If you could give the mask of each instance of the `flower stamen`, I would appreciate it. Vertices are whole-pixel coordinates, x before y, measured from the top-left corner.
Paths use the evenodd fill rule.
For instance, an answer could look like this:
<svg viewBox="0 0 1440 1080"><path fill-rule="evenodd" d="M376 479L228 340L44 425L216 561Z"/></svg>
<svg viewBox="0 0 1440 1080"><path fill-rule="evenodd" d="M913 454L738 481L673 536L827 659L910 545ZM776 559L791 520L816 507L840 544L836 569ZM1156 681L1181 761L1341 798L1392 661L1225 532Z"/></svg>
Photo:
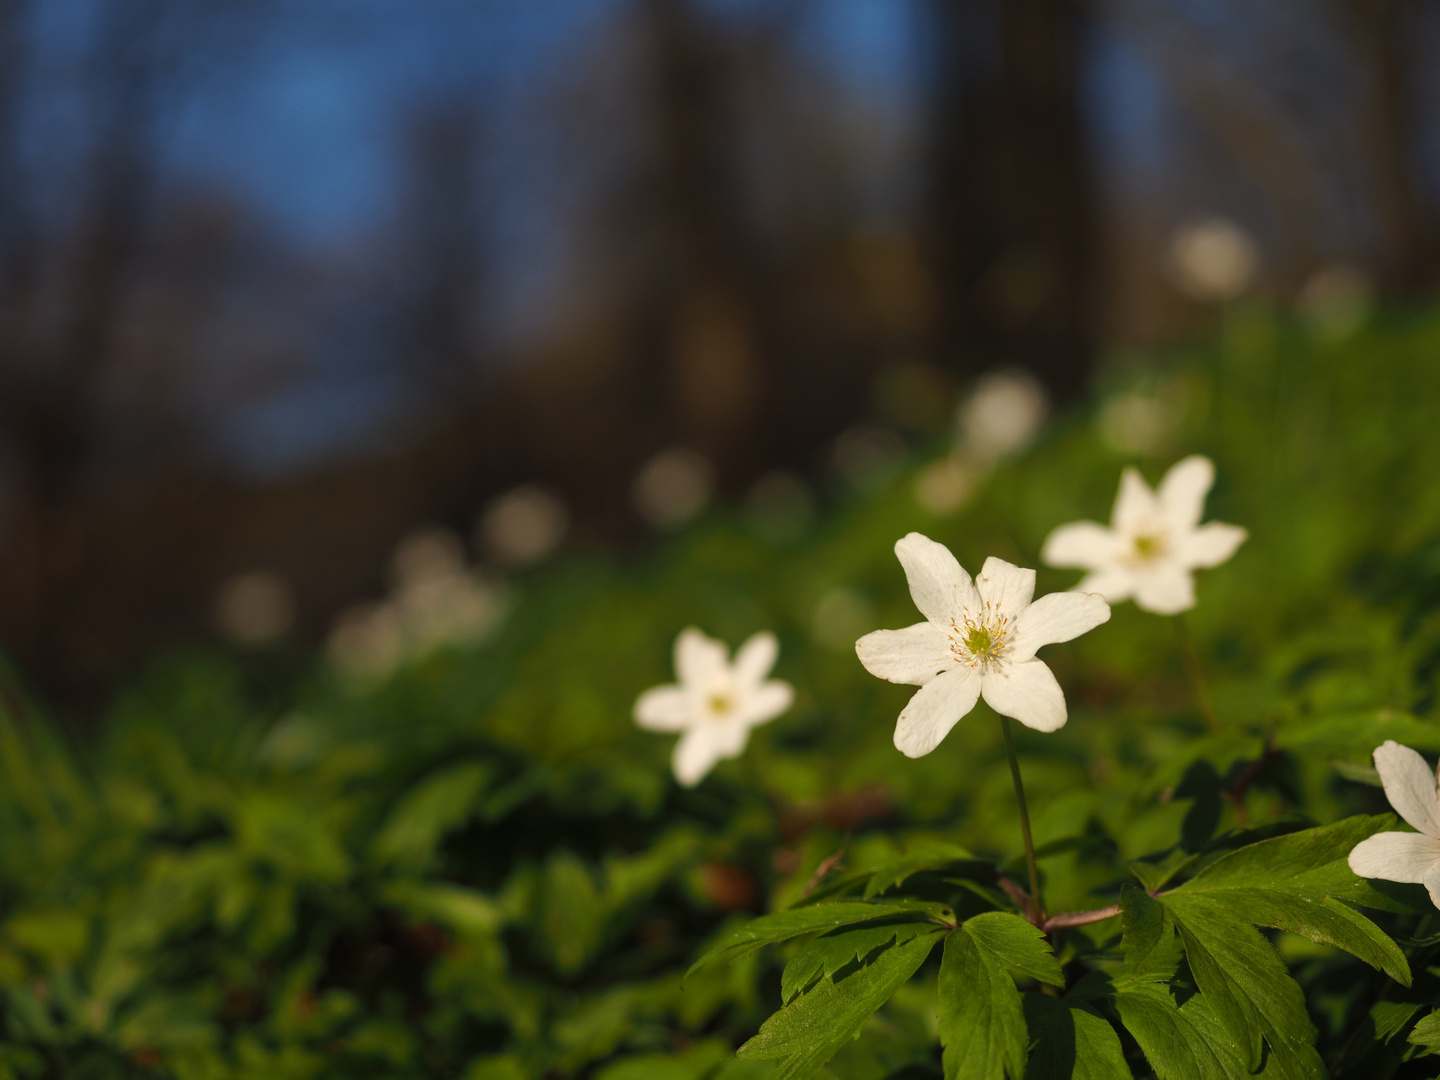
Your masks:
<svg viewBox="0 0 1440 1080"><path fill-rule="evenodd" d="M974 613L966 610L959 619L951 619L950 648L957 662L963 663L972 668L986 669L998 661L1005 648L1009 629L1009 618L996 612L987 600L982 611Z"/></svg>

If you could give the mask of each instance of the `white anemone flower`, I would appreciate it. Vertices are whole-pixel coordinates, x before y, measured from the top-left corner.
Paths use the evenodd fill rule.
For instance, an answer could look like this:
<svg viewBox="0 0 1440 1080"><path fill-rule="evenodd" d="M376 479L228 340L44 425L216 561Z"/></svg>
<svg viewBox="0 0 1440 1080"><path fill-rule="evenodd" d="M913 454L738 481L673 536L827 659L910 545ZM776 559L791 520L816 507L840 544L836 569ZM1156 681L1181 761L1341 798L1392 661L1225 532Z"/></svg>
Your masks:
<svg viewBox="0 0 1440 1080"><path fill-rule="evenodd" d="M1058 527L1045 540L1041 558L1050 566L1083 568L1091 572L1077 585L1080 590L1101 593L1111 604L1133 598L1138 607L1156 614L1177 614L1195 606L1193 571L1225 563L1248 535L1243 527L1216 522L1200 525L1204 501L1214 479L1214 466L1208 458L1195 454L1176 463L1153 492L1133 467L1124 470L1109 529L1094 522L1076 522Z"/></svg>
<svg viewBox="0 0 1440 1080"><path fill-rule="evenodd" d="M717 761L738 756L744 749L751 729L785 712L793 702L793 688L785 681L767 678L778 655L778 642L770 632L755 633L738 649L732 665L726 644L689 627L680 633L674 646L674 664L679 683L650 688L638 697L634 710L635 723L649 731L682 733L673 755L673 770L679 783L694 787L711 769Z"/></svg>
<svg viewBox="0 0 1440 1080"><path fill-rule="evenodd" d="M1040 646L1070 640L1110 619L1110 607L1100 595L1070 591L1050 594L1032 603L1036 573L991 556L973 581L946 547L914 531L896 543L895 550L907 576L911 596L926 621L901 630L877 630L856 641L856 653L868 671L891 682L920 686L898 718L894 745L912 759L930 753L981 697L997 712L1043 733L1055 731L1068 721L1062 690L1048 666L1034 655Z"/></svg>
<svg viewBox="0 0 1440 1080"><path fill-rule="evenodd" d="M1365 839L1353 848L1348 859L1349 867L1360 877L1424 884L1434 904L1440 908L1440 792L1437 788L1437 775L1416 750L1388 740L1374 751L1373 758L1387 798L1393 809L1418 832L1382 832Z"/></svg>

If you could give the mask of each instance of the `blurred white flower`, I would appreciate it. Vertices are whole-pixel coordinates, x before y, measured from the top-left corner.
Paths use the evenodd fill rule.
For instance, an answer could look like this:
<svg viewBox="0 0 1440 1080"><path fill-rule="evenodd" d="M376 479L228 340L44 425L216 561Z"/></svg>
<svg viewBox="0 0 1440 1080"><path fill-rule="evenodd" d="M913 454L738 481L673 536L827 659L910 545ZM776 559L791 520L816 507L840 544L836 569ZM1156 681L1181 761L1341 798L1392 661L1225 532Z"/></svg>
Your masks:
<svg viewBox="0 0 1440 1080"><path fill-rule="evenodd" d="M1250 234L1233 221L1219 217L1212 217L1179 227L1172 237L1169 253L1169 261L1173 279L1180 289L1196 299L1208 302L1215 302L1233 299L1245 291L1252 282L1259 265L1259 249Z"/></svg>
<svg viewBox="0 0 1440 1080"><path fill-rule="evenodd" d="M430 582L450 580L466 571L466 561L463 542L453 530L437 526L424 526L404 536L397 544L391 563L393 576L397 585L402 589Z"/></svg>
<svg viewBox="0 0 1440 1080"><path fill-rule="evenodd" d="M1358 268L1345 265L1336 265L1321 270L1311 277L1300 293L1298 304L1300 313L1316 335L1324 339L1337 340L1347 337L1363 326L1370 314L1373 290L1370 281Z"/></svg>
<svg viewBox="0 0 1440 1080"><path fill-rule="evenodd" d="M1016 453L1030 445L1040 430L1049 408L1043 386L1032 376L1020 370L1006 370L987 375L979 381L974 391L960 407L957 417L965 453L979 462L992 462Z"/></svg>
<svg viewBox="0 0 1440 1080"><path fill-rule="evenodd" d="M636 477L632 490L632 500L638 512L653 527L664 529L676 527L694 518L708 503L714 488L714 470L706 457L691 449L676 447L659 452L647 462Z"/></svg>
<svg viewBox="0 0 1440 1080"><path fill-rule="evenodd" d="M495 498L486 508L480 522L479 534L482 544L498 561L506 564L523 565L539 562L554 552L563 540L569 527L569 514L563 502L555 495L537 486L527 483Z"/></svg>
<svg viewBox="0 0 1440 1080"><path fill-rule="evenodd" d="M812 615L811 632L816 641L834 649L850 649L857 636L868 626L873 625L874 616L871 605L863 595L851 589L835 588L825 593L818 602Z"/></svg>
<svg viewBox="0 0 1440 1080"><path fill-rule="evenodd" d="M244 644L261 644L279 639L292 627L295 616L295 601L289 585L278 575L269 571L254 571L233 577L222 585L216 594L215 619L219 629L230 640Z"/></svg>
<svg viewBox="0 0 1440 1080"><path fill-rule="evenodd" d="M981 697L996 711L1038 731L1053 732L1067 723L1064 696L1051 670L1034 655L1040 646L1072 639L1110 619L1110 608L1102 597L1087 592L1052 593L1032 603L1036 573L991 556L974 582L946 547L914 531L896 543L895 552L904 568L914 602L927 621L899 630L878 630L856 641L856 654L869 672L888 681L920 686L898 718L894 745L910 758L930 753Z"/></svg>
<svg viewBox="0 0 1440 1080"><path fill-rule="evenodd" d="M952 454L930 464L919 473L915 481L915 496L920 505L930 512L939 515L950 514L959 509L974 491L980 479L980 471L961 456Z"/></svg>
<svg viewBox="0 0 1440 1080"><path fill-rule="evenodd" d="M860 425L842 432L835 441L832 452L832 461L837 472L850 488L863 493L873 491L882 485L898 471L905 453L904 440L895 432L887 428L873 425Z"/></svg>
<svg viewBox="0 0 1440 1080"><path fill-rule="evenodd" d="M1381 832L1362 841L1349 852L1348 863L1353 872L1361 877L1422 884L1426 887L1434 904L1440 909L1440 793L1437 789L1437 775L1415 750L1388 740L1374 751L1373 758L1387 798L1393 809L1418 832Z"/></svg>
<svg viewBox="0 0 1440 1080"><path fill-rule="evenodd" d="M720 759L736 757L744 750L751 729L787 711L793 700L793 689L787 682L767 678L777 658L778 644L773 634L763 632L755 634L738 649L732 665L725 644L689 627L676 638L674 662L678 683L651 688L638 697L634 710L635 722L649 731L682 733L673 755L673 770L678 781L685 786L695 786Z"/></svg>
<svg viewBox="0 0 1440 1080"><path fill-rule="evenodd" d="M397 586L391 602L407 653L423 653L443 644L470 641L481 637L501 620L507 607L503 588L468 567L459 535L445 528L427 527L409 534L398 544L392 563Z"/></svg>
<svg viewBox="0 0 1440 1080"><path fill-rule="evenodd" d="M1043 543L1042 558L1050 566L1083 568L1090 571L1077 588L1102 595L1113 604L1131 597L1141 609L1160 614L1176 614L1195 606L1193 570L1224 563L1247 537L1245 528L1216 522L1200 525L1204 501L1214 479L1214 467L1208 458L1194 454L1170 468L1157 490L1152 491L1134 468L1124 470L1109 529L1094 522L1076 522L1056 528Z"/></svg>
<svg viewBox="0 0 1440 1080"><path fill-rule="evenodd" d="M1183 384L1173 379L1161 383L1153 393L1138 389L1114 397L1102 407L1097 418L1101 436L1112 448L1126 454L1154 454L1165 448L1171 442L1189 407Z"/></svg>
<svg viewBox="0 0 1440 1080"><path fill-rule="evenodd" d="M332 663L343 675L362 680L377 680L392 672L404 655L403 631L397 610L391 604L367 604L349 608L337 618L327 641L327 653Z"/></svg>
<svg viewBox="0 0 1440 1080"><path fill-rule="evenodd" d="M779 539L791 539L803 533L813 521L816 513L816 500L810 489L800 477L788 471L771 471L760 477L750 488L745 497L744 509L751 526L762 535Z"/></svg>

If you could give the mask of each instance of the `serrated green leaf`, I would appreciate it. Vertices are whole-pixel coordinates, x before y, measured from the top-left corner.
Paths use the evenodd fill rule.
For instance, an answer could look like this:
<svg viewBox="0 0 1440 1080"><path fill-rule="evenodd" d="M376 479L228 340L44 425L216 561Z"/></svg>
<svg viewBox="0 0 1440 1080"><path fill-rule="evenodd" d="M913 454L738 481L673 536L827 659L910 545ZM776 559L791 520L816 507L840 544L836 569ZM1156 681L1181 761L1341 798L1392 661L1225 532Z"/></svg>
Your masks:
<svg viewBox="0 0 1440 1080"><path fill-rule="evenodd" d="M905 942L880 952L872 961L836 981L824 980L767 1019L757 1034L740 1048L739 1057L754 1059L778 1059L782 1063L774 1076L792 1078L806 1077L823 1066L843 1044L855 1036L866 1021L916 972L946 930L935 926Z"/></svg>
<svg viewBox="0 0 1440 1080"><path fill-rule="evenodd" d="M493 768L486 763L468 762L448 769L428 778L409 792L392 811L374 842L374 853L378 862L419 869L428 864L445 834L463 823L476 809L480 794L492 778Z"/></svg>
<svg viewBox="0 0 1440 1080"><path fill-rule="evenodd" d="M1383 783L1377 770L1372 766L1363 765L1343 760L1335 760L1330 762L1337 773L1346 779L1373 787L1383 787Z"/></svg>
<svg viewBox="0 0 1440 1080"><path fill-rule="evenodd" d="M1127 869L1146 889L1152 892L1157 891L1176 875L1198 860L1199 856L1177 848L1160 861L1155 863L1138 860L1127 863Z"/></svg>
<svg viewBox="0 0 1440 1080"><path fill-rule="evenodd" d="M1236 1045L1250 1072L1260 1068L1264 1044L1268 1043L1282 1075L1324 1080L1324 1067L1314 1048L1315 1030L1306 1011L1303 994L1274 948L1247 920L1236 915L1211 896L1176 892L1163 898L1180 931L1193 977L1220 1025Z"/></svg>
<svg viewBox="0 0 1440 1080"><path fill-rule="evenodd" d="M1174 970L1178 959L1174 945L1175 935L1173 919L1163 904L1149 896L1145 891L1127 883L1121 891L1122 933L1126 966L1133 977L1148 976L1168 977Z"/></svg>
<svg viewBox="0 0 1440 1080"><path fill-rule="evenodd" d="M1419 1002L1383 1001L1376 1002L1369 1012L1375 1029L1375 1038L1381 1042L1387 1042L1402 1030L1423 1006Z"/></svg>
<svg viewBox="0 0 1440 1080"><path fill-rule="evenodd" d="M949 844L934 844L894 862L883 865L872 873L866 885L863 896L867 900L903 882L916 873L946 866L955 862L978 861L974 855L962 847Z"/></svg>
<svg viewBox="0 0 1440 1080"><path fill-rule="evenodd" d="M944 1080L1022 1080L1027 1053L1027 1031L1021 997L1004 963L993 952L980 946L963 926L946 937L938 985L940 1038L943 1046Z"/></svg>
<svg viewBox="0 0 1440 1080"><path fill-rule="evenodd" d="M1196 994L1184 1009L1178 1008L1169 988L1155 982L1134 982L1120 989L1114 996L1115 1008L1124 1026L1136 1040L1159 1080L1227 1080L1247 1073L1244 1064L1227 1041L1213 1042L1195 1022L1195 1013L1203 998Z"/></svg>
<svg viewBox="0 0 1440 1080"><path fill-rule="evenodd" d="M800 948L787 964L782 975L781 1000L786 1003L818 977L833 978L836 972L853 962L862 961L872 953L898 940L902 944L916 935L933 929L933 923L911 921L898 923L866 924L856 927L837 930L812 940Z"/></svg>
<svg viewBox="0 0 1440 1080"><path fill-rule="evenodd" d="M967 920L963 927L978 944L998 957L1004 964L1040 981L1059 987L1064 987L1064 977L1049 943L1039 929L1020 917L1006 912L986 912Z"/></svg>
<svg viewBox="0 0 1440 1080"><path fill-rule="evenodd" d="M877 919L903 919L926 920L930 911L896 903L851 901L794 908L760 917L745 924L724 937L703 954L691 967L687 976L709 963L722 959L733 962L768 945L810 933L815 933Z"/></svg>
<svg viewBox="0 0 1440 1080"><path fill-rule="evenodd" d="M1025 1080L1128 1080L1132 1075L1125 1061L1119 1038L1111 1024L1086 1006L1074 1004L1038 994L1025 994L1023 1008L1030 1041L1034 1047L1024 1074Z"/></svg>
<svg viewBox="0 0 1440 1080"><path fill-rule="evenodd" d="M1292 894L1271 890L1238 888L1208 893L1235 915L1255 925L1284 930L1316 942L1343 949L1405 986L1411 984L1409 965L1403 953L1392 939L1366 917L1332 898Z"/></svg>
<svg viewBox="0 0 1440 1080"><path fill-rule="evenodd" d="M1431 1054L1440 1053L1440 1012L1433 1012L1417 1022L1407 1037L1407 1042L1422 1048L1422 1056Z"/></svg>
<svg viewBox="0 0 1440 1080"><path fill-rule="evenodd" d="M1174 891L1210 890L1225 887L1284 888L1296 879L1327 865L1342 862L1356 844L1377 832L1394 826L1394 815L1363 816L1358 815L1330 825L1300 831L1246 845L1215 860Z"/></svg>
<svg viewBox="0 0 1440 1080"><path fill-rule="evenodd" d="M1338 892L1347 899L1370 887L1350 871L1346 857L1356 843L1393 822L1390 814L1373 817L1353 817L1335 824L1261 841L1225 855L1173 891L1170 896L1194 895L1212 897L1235 916L1254 925L1278 928L1346 951L1405 985L1411 984L1408 963L1395 942L1374 923L1332 897Z"/></svg>

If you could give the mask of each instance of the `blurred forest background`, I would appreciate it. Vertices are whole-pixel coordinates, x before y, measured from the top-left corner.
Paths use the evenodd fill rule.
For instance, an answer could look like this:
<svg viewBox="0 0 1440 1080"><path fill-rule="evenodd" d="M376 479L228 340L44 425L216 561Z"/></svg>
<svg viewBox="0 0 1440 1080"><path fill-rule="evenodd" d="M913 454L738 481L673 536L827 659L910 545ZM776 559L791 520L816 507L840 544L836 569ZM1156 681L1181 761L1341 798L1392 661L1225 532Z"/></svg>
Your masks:
<svg viewBox="0 0 1440 1080"><path fill-rule="evenodd" d="M246 642L375 636L373 603L400 576L475 561L496 605L505 579L559 547L630 547L722 498L775 522L795 519L949 432L956 400L987 371L1025 368L1062 404L1139 348L1185 339L1252 295L1339 327L1374 295L1393 305L1429 299L1440 265L1440 4L1404 0L663 0L0 0L0 637L54 698L91 703L147 649L217 633Z"/></svg>

